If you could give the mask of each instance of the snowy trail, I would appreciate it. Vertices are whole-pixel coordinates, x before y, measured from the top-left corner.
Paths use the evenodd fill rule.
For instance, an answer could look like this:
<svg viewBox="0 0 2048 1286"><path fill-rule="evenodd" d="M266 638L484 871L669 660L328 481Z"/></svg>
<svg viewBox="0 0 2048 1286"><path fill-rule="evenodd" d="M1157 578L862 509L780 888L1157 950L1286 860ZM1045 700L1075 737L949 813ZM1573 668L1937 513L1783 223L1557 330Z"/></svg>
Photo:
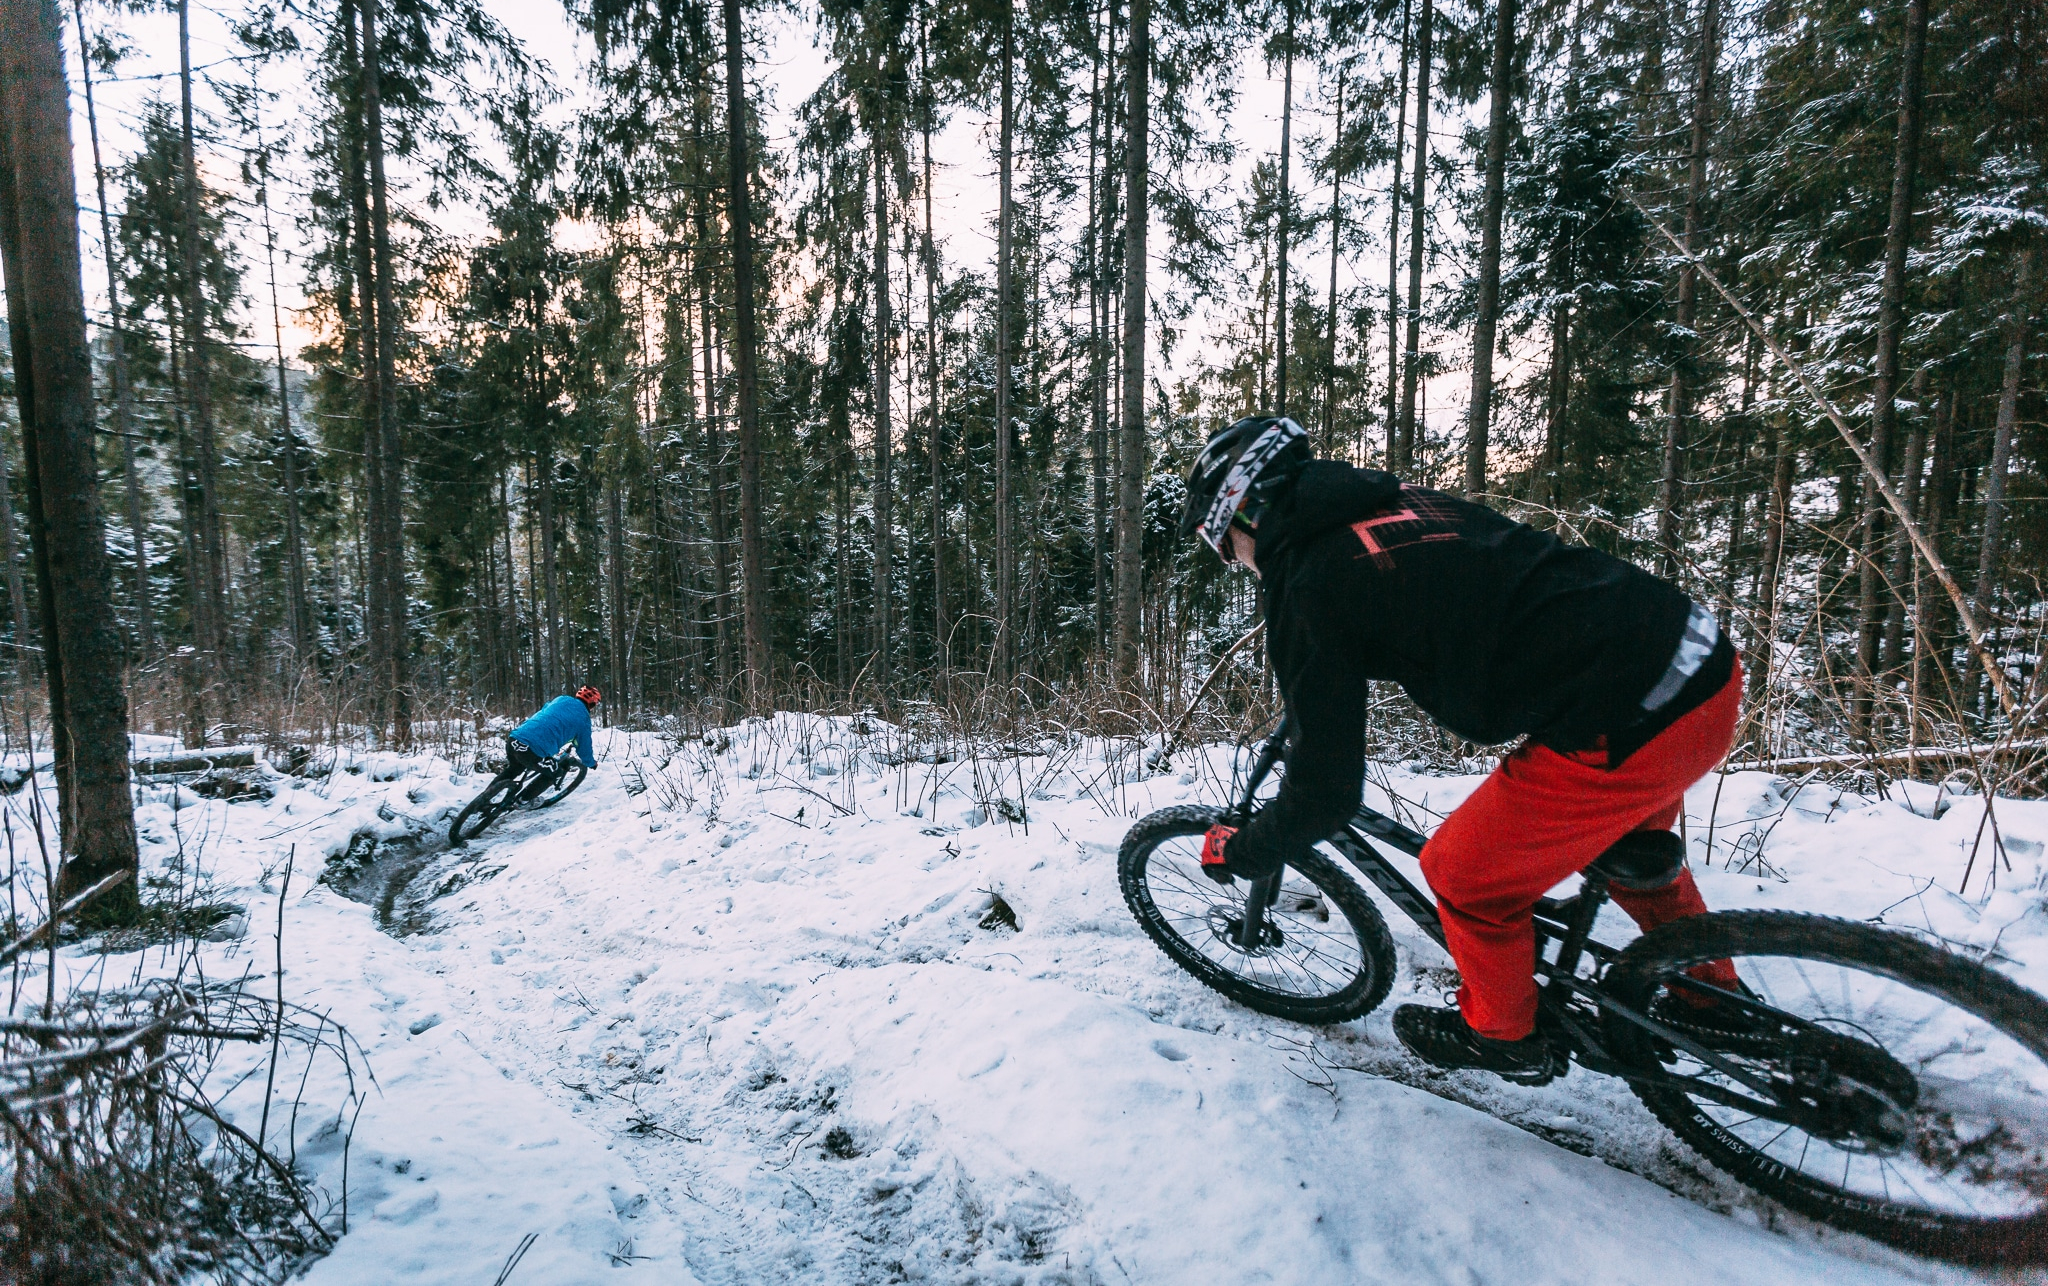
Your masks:
<svg viewBox="0 0 2048 1286"><path fill-rule="evenodd" d="M376 932L370 910L322 888L291 900L287 975L308 1002L332 1006L364 1040L382 1089L357 1124L351 1166L353 1229L308 1282L486 1282L524 1234L541 1234L509 1282L614 1281L620 1272L663 1282L1279 1282L1966 1282L1982 1276L1906 1257L1787 1215L1699 1164L1613 1081L1580 1072L1540 1091L1425 1071L1397 1048L1386 1016L1402 999L1437 997L1448 961L1389 911L1403 962L1393 998L1364 1021L1321 1031L1268 1020L1213 996L1169 965L1130 920L1116 888L1114 850L1133 815L1189 799L1214 800L1227 760L1109 788L1078 763L1039 778L1028 827L983 820L967 767L843 771L831 746L741 745L681 776L685 795L628 792L629 762L657 749L617 735L584 788L552 811L512 818L469 850L437 855L414 886L432 891L433 931L398 940ZM2041 847L2048 806L2000 802L2016 872L1981 905L1926 889L1931 875L1951 886L1981 808L1956 807L1938 821L1891 802L1791 797L1757 774L1722 784L1715 863L1699 873L1709 901L1873 914L1904 895L1901 914L1959 942L1999 943L2017 977L2042 987ZM302 851L340 852L354 833L398 834L445 816L481 783L424 757L336 777L319 800L288 789L269 805L197 803L223 884L245 879L254 905L288 824ZM1395 774L1401 793L1440 812L1477 782ZM1775 877L1726 857L1764 827ZM992 890L1016 910L1020 930L979 927ZM1694 802L1695 828L1715 804L1711 779ZM931 775L952 774L933 806ZM268 940L238 947L267 962Z"/></svg>

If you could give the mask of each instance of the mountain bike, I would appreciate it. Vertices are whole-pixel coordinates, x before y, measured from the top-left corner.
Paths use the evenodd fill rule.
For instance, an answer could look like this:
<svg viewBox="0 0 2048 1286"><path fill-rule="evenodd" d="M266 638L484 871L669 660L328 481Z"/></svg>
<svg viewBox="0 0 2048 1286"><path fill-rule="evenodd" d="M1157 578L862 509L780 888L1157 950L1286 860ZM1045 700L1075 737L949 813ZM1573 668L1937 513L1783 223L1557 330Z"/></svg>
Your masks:
<svg viewBox="0 0 2048 1286"><path fill-rule="evenodd" d="M513 810L534 811L552 806L580 786L588 773L588 767L566 747L523 772L508 766L456 815L449 828L450 846L460 847L483 832L500 817Z"/></svg>
<svg viewBox="0 0 2048 1286"><path fill-rule="evenodd" d="M1618 949L1591 936L1610 884L1603 857L1589 866L1572 896L1542 899L1535 911L1540 1028L1584 1070L1623 1078L1655 1117L1721 1170L1804 1215L1919 1253L1969 1262L2007 1263L2048 1261L2048 1002L1985 965L1905 933L1832 917L1765 911L1720 911L1669 923ZM1396 965L1391 937L1376 904L1330 855L1344 859L1440 946L1445 939L1433 899L1398 870L1385 850L1418 858L1427 836L1366 806L1341 829L1267 879L1216 884L1199 867L1203 833L1217 822L1242 826L1281 755L1285 726L1264 743L1231 807L1177 806L1141 818L1121 844L1118 882L1138 923L1175 963L1220 994L1270 1016L1321 1025L1364 1016L1387 998ZM1727 991L1688 976L1691 966L1732 958L1748 992ZM1674 1024L1675 1005L1722 1006L1723 1022Z"/></svg>

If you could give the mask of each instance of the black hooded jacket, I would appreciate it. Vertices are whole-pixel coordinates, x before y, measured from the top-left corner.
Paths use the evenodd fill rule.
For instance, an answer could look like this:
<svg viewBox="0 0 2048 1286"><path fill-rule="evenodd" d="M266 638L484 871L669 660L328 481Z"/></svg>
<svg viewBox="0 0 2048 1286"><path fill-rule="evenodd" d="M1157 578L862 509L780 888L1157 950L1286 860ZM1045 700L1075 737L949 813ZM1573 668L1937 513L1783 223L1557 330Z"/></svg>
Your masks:
<svg viewBox="0 0 2048 1286"><path fill-rule="evenodd" d="M1392 680L1437 722L1467 740L1498 744L1525 735L1557 750L1589 749L1603 736L1641 729L1644 701L1672 661L1693 604L1680 590L1618 558L1558 539L1479 504L1403 483L1388 473L1317 460L1261 518L1256 535L1269 650L1292 726L1282 789L1225 847L1233 871L1263 873L1339 828L1360 803L1368 680ZM1724 637L1703 669L1659 715L1665 724L1727 682L1734 656Z"/></svg>

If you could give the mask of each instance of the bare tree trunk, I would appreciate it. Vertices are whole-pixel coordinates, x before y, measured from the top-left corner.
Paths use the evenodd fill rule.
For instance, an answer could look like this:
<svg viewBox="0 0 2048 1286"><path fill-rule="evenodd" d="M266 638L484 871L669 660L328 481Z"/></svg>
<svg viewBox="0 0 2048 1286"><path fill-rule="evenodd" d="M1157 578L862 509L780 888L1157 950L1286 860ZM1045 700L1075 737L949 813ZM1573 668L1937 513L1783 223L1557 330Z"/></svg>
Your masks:
<svg viewBox="0 0 2048 1286"><path fill-rule="evenodd" d="M1295 47L1295 18L1292 0L1287 0L1286 10L1282 129L1280 146L1279 191L1280 205L1277 226L1277 249L1278 277L1276 303L1275 399L1273 405L1277 414L1287 415L1288 337L1290 328L1288 315L1289 253L1291 234L1291 189L1290 182L1292 81Z"/></svg>
<svg viewBox="0 0 2048 1286"><path fill-rule="evenodd" d="M1895 526L1890 538L1889 567L1890 592L1886 597L1883 626L1884 634L1878 670L1891 677L1904 662L1907 587L1913 583L1915 557L1904 529ZM1900 487L1901 499L1916 522L1922 520L1922 474L1924 470L1928 432L1925 415L1916 415L1909 424ZM1923 366L1914 376L1915 400L1924 403L1929 370Z"/></svg>
<svg viewBox="0 0 2048 1286"><path fill-rule="evenodd" d="M95 919L130 918L137 909L138 858L129 777L129 731L123 646L111 603L112 573L106 558L95 454L91 357L86 328L68 95L61 46L62 23L53 0L5 0L0 5L0 273L4 273L30 502L30 531L44 605L46 671L63 794L59 820L65 857L57 896L69 896L118 871L131 877L94 907Z"/></svg>
<svg viewBox="0 0 2048 1286"><path fill-rule="evenodd" d="M1872 395L1871 454L1879 468L1889 470L1896 428L1896 400L1906 264L1910 241L1924 82L1922 71L1928 22L1927 0L1909 0L1906 13L1890 213L1886 236ZM1868 738L1882 625L1879 601L1882 578L1880 566L1884 519L1875 477L1866 473L1862 482L1862 518L1858 605L1857 682L1851 706L1851 736Z"/></svg>
<svg viewBox="0 0 2048 1286"><path fill-rule="evenodd" d="M155 651L153 614L148 581L148 545L135 452L131 385L128 371L120 289L120 249L113 236L106 189L82 0L74 0L74 14L80 42L81 72L92 148L101 233L108 278L109 321L108 336L114 406L114 429L121 443L127 521L130 528L133 590L136 618L135 646L139 658L149 658Z"/></svg>
<svg viewBox="0 0 2048 1286"><path fill-rule="evenodd" d="M1757 602L1757 621L1751 635L1747 665L1749 702L1754 707L1767 688L1774 661L1778 607L1793 478L1794 459L1789 435L1778 414L1773 413L1767 428L1767 449L1773 462L1772 483L1769 496Z"/></svg>
<svg viewBox="0 0 2048 1286"><path fill-rule="evenodd" d="M1490 97L1485 166L1478 293L1467 426L1467 446L1464 488L1467 495L1482 495L1487 489L1487 458L1492 392L1492 371L1499 307L1499 285L1504 181L1512 82L1516 13L1515 0L1496 0L1495 28L1490 75Z"/></svg>
<svg viewBox="0 0 2048 1286"><path fill-rule="evenodd" d="M1325 423L1325 452L1335 453L1337 437L1337 363L1338 272L1341 255L1341 185L1343 177L1343 122L1348 64L1339 61L1331 161L1332 177L1330 267L1326 324L1326 363L1324 397ZM1354 450L1351 454L1355 462L1358 453ZM1334 30L1331 45L1336 44Z"/></svg>
<svg viewBox="0 0 2048 1286"><path fill-rule="evenodd" d="M2031 302L2033 251L2030 247L2019 252L2007 322L2008 345L1991 455L1984 486L1984 515L1973 609L1979 620L1989 620L2000 576L2004 542L2004 524L2009 472L2017 425L2018 396L2024 369L2027 319Z"/></svg>
<svg viewBox="0 0 2048 1286"><path fill-rule="evenodd" d="M1930 542L1940 549L1943 533L1953 514L1957 487L1955 428L1956 393L1952 383L1944 387L1937 399L1933 427L1930 474L1924 492L1922 525ZM1926 572L1923 560L1913 559L1915 605L1912 687L1924 703L1938 676L1946 681L1952 610L1945 594L1920 595Z"/></svg>
<svg viewBox="0 0 2048 1286"><path fill-rule="evenodd" d="M385 600L391 580L384 562L388 550L378 535L384 528L384 510L389 502L383 457L381 360L378 353L380 332L373 260L371 221L362 122L362 112L344 126L344 179L350 206L350 257L357 317L355 340L358 365L364 484L364 530L357 537L365 540L363 633L367 656L366 671L373 688L385 682L390 671L388 627L392 615ZM367 81L358 52L358 0L343 0L344 72L360 97ZM371 718L382 737L387 707L380 693L370 703Z"/></svg>
<svg viewBox="0 0 2048 1286"><path fill-rule="evenodd" d="M199 245L200 193L194 136L188 0L178 0L182 126L181 131L181 248L188 348L186 379L195 437L195 455L200 504L198 542L202 562L194 569L200 593L194 598L203 608L194 630L205 668L216 677L226 661L225 552L218 494L218 452L211 396L210 356L207 350L207 307Z"/></svg>
<svg viewBox="0 0 2048 1286"><path fill-rule="evenodd" d="M1111 114L1106 110L1102 38L1091 17L1091 83L1089 130L1088 257L1090 441L1092 495L1093 615L1095 648L1100 654L1108 642L1107 598L1107 388L1105 275L1107 266L1108 124Z"/></svg>
<svg viewBox="0 0 2048 1286"><path fill-rule="evenodd" d="M1121 681L1132 682L1139 677L1142 557L1142 498L1148 454L1145 441L1145 387L1147 247L1149 181L1150 0L1130 0L1127 56L1127 103L1122 398L1118 489L1116 582L1117 616L1116 672Z"/></svg>
<svg viewBox="0 0 2048 1286"><path fill-rule="evenodd" d="M692 207L695 235L691 258L700 321L703 389L702 417L708 473L707 486L714 594L711 606L713 648L713 676L721 703L731 700L732 652L729 624L732 587L728 515L726 507L726 460L721 407L714 368L717 328L715 324L709 256L711 244L709 225L710 175L704 167L705 148L703 124L711 116L707 79L700 77L692 128L699 185Z"/></svg>
<svg viewBox="0 0 2048 1286"><path fill-rule="evenodd" d="M1388 369L1384 418L1387 436L1385 464L1389 471L1396 469L1400 459L1397 405L1403 367L1399 342L1400 303L1399 290L1399 259L1403 153L1404 149L1409 82L1410 39L1410 0L1402 0L1399 87L1393 134L1392 174L1389 193L1387 317Z"/></svg>
<svg viewBox="0 0 2048 1286"><path fill-rule="evenodd" d="M25 690L40 667L35 665L36 654L32 646L24 581L20 569L20 555L5 440L0 438L0 556L5 558L5 573L14 630L14 653L10 669Z"/></svg>
<svg viewBox="0 0 2048 1286"><path fill-rule="evenodd" d="M1417 54L1416 141L1410 207L1409 283L1398 453L1389 466L1392 471L1405 473L1412 468L1418 437L1416 407L1420 369L1420 308L1426 232L1426 188L1434 7L1433 0L1423 0Z"/></svg>
<svg viewBox="0 0 2048 1286"><path fill-rule="evenodd" d="M626 603L626 559L625 522L622 489L615 464L613 475L606 481L609 609L608 634L609 649L608 682L612 691L608 710L616 712L629 710L631 705L627 679Z"/></svg>
<svg viewBox="0 0 2048 1286"><path fill-rule="evenodd" d="M536 457L534 467L534 484L537 494L541 591L544 615L545 657L542 680L547 692L557 692L565 686L564 664L561 646L560 615L556 559L557 529L554 500L555 465L551 443L544 443Z"/></svg>
<svg viewBox="0 0 2048 1286"><path fill-rule="evenodd" d="M1014 143L1014 6L1005 0L1003 15L999 139L999 190L996 286L995 418L995 583L996 673L1006 678L1013 672L1015 655L1014 588L1014 473L1010 416L1011 370L1011 306L1014 232L1013 171Z"/></svg>
<svg viewBox="0 0 2048 1286"><path fill-rule="evenodd" d="M285 599L286 635L296 669L311 655L310 608L306 594L297 438L292 424L287 367L282 337L281 315L275 259L276 242L268 197L268 153L264 150L259 123L257 145L261 179L259 195L272 306L280 433L282 442L285 513Z"/></svg>
<svg viewBox="0 0 2048 1286"><path fill-rule="evenodd" d="M934 233L932 153L933 99L928 62L929 22L921 24L919 49L924 220L922 243L925 270L927 395L929 420L930 511L934 644L934 654L941 673L951 667L945 599L941 449L942 406L936 301L938 262Z"/></svg>
<svg viewBox="0 0 2048 1286"><path fill-rule="evenodd" d="M874 342L874 477L873 481L874 561L872 630L875 683L886 693L889 685L889 650L892 480L891 475L893 445L890 378L892 371L891 339L893 326L888 244L887 139L879 125L873 138L875 219L874 282L875 331Z"/></svg>
<svg viewBox="0 0 2048 1286"><path fill-rule="evenodd" d="M759 709L767 696L770 662L765 610L766 592L761 505L753 238L749 189L750 168L740 0L723 0L728 103L729 223L735 290L735 366L738 388L743 617L750 708Z"/></svg>
<svg viewBox="0 0 2048 1286"><path fill-rule="evenodd" d="M1678 567L1680 490L1683 471L1684 424L1689 408L1683 365L1695 348L1691 334L1696 318L1698 274L1692 257L1700 231L1712 122L1714 78L1718 51L1718 0L1704 0L1698 40L1687 189L1682 242L1688 258L1681 270L1675 321L1680 340L1668 386L1659 495L1658 532L1661 572L1668 578L1676 575Z"/></svg>
<svg viewBox="0 0 2048 1286"><path fill-rule="evenodd" d="M377 681L388 686L386 696L396 745L403 748L411 744L406 565L403 524L404 502L403 444L398 416L395 359L397 325L381 112L380 61L375 22L378 0L362 0L365 137L369 174L376 298L377 360L375 375L379 390L379 415L377 425L384 476L384 505L379 528L372 537L384 547L386 671Z"/></svg>

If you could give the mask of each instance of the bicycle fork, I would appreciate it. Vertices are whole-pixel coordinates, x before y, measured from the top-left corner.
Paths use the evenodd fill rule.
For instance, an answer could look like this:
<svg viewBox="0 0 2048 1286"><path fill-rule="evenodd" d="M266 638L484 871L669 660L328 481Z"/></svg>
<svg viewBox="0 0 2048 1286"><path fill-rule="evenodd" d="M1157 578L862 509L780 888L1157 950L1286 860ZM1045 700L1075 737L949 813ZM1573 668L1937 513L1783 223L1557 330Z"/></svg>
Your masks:
<svg viewBox="0 0 2048 1286"><path fill-rule="evenodd" d="M1252 953L1265 944L1266 934L1266 913L1277 901L1283 873L1277 871L1271 875L1251 882L1239 928L1240 938L1238 946L1247 953Z"/></svg>

